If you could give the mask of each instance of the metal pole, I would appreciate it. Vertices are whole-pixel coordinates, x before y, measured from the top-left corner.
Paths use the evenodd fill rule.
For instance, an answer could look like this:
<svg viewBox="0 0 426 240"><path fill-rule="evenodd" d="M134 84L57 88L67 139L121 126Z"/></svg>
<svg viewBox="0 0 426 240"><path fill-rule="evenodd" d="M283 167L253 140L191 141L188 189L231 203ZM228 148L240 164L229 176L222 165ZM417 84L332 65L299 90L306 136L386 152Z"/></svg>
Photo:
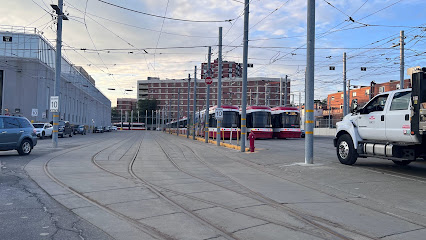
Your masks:
<svg viewBox="0 0 426 240"><path fill-rule="evenodd" d="M179 131L180 123L179 124L180 116L180 101L179 103L180 99L180 88L178 88L178 92L177 105L177 135L179 135Z"/></svg>
<svg viewBox="0 0 426 240"><path fill-rule="evenodd" d="M137 111L138 117L138 121L136 122L140 123L140 112L138 107Z"/></svg>
<svg viewBox="0 0 426 240"><path fill-rule="evenodd" d="M154 118L154 110L152 110L151 115L151 130L153 130Z"/></svg>
<svg viewBox="0 0 426 240"><path fill-rule="evenodd" d="M196 76L197 70L197 66L195 66L194 73L194 85L193 102L193 131L192 136L194 141L196 139L195 134L195 124L196 108L196 98L197 80ZM200 121L199 117L198 120L199 121Z"/></svg>
<svg viewBox="0 0 426 240"><path fill-rule="evenodd" d="M247 70L248 48L248 34L249 28L248 30L249 20L249 0L245 0L244 22L244 26L243 49L243 68L242 91L242 103L241 126L241 152L245 152L245 146L247 130L246 125L246 116L247 94Z"/></svg>
<svg viewBox="0 0 426 240"><path fill-rule="evenodd" d="M171 132L171 99L169 102L169 107L168 118L169 132L170 134Z"/></svg>
<svg viewBox="0 0 426 240"><path fill-rule="evenodd" d="M210 85L207 85L206 102L206 109L205 118L206 116L205 123L205 143L208 143L209 137L209 113L210 95ZM208 65L207 76L211 77L211 47L208 47Z"/></svg>
<svg viewBox="0 0 426 240"><path fill-rule="evenodd" d="M288 77L286 74L285 78L285 82L284 97L284 106L288 105L287 104L287 93L288 95L287 87Z"/></svg>
<svg viewBox="0 0 426 240"><path fill-rule="evenodd" d="M147 117L148 112L146 109L145 118L145 126L146 130L148 130L148 126Z"/></svg>
<svg viewBox="0 0 426 240"><path fill-rule="evenodd" d="M188 75L188 86L187 90L188 88L187 97L187 138L189 138L191 122L190 115L190 82L191 78L189 73ZM192 121L194 121L193 118Z"/></svg>
<svg viewBox="0 0 426 240"><path fill-rule="evenodd" d="M347 84L346 77L346 52L344 52L343 55L343 93L344 97L343 104L343 116L346 116L348 114L347 105L347 93L346 88Z"/></svg>
<svg viewBox="0 0 426 240"><path fill-rule="evenodd" d="M404 31L401 31L400 34L400 89L404 89L404 43Z"/></svg>
<svg viewBox="0 0 426 240"><path fill-rule="evenodd" d="M132 131L133 127L133 110L131 110L131 121L130 128Z"/></svg>
<svg viewBox="0 0 426 240"><path fill-rule="evenodd" d="M61 100L62 100L60 95L61 75L61 61L62 33L62 27L63 11L62 13L63 5L63 0L58 0L59 14L58 12L57 21L57 28L56 51L56 56L55 73L54 92L54 96L58 96L59 101L58 102L58 112L54 112L53 115L53 128L52 143L54 148L58 148L58 137L59 121L59 117L61 109Z"/></svg>
<svg viewBox="0 0 426 240"><path fill-rule="evenodd" d="M313 164L313 146L314 138L313 140L314 118L314 84L315 44L315 0L308 0L307 11L307 66L305 88L305 135L306 133L305 142L305 164Z"/></svg>
<svg viewBox="0 0 426 240"><path fill-rule="evenodd" d="M280 81L279 85L280 89L279 94L279 102L278 106L282 106L282 94L283 96L282 89L282 84L283 86L282 81L282 77L280 77Z"/></svg>
<svg viewBox="0 0 426 240"><path fill-rule="evenodd" d="M123 130L123 109L119 109L121 110L121 130Z"/></svg>
<svg viewBox="0 0 426 240"><path fill-rule="evenodd" d="M331 110L331 101L330 103L331 98L329 98L328 101L328 110L329 114L327 115L329 115L328 119L329 123L328 126L329 124L329 128L331 128L331 120L330 122L331 115L330 110L331 112L330 108Z"/></svg>
<svg viewBox="0 0 426 240"><path fill-rule="evenodd" d="M258 82L255 84L257 84L256 89L256 105L259 105L259 89Z"/></svg>
<svg viewBox="0 0 426 240"><path fill-rule="evenodd" d="M350 101L351 96L350 95L350 86L351 88L350 80L348 80L348 87L347 102L348 100L347 104L348 108L348 112L347 113L351 112L350 111L351 102Z"/></svg>
<svg viewBox="0 0 426 240"><path fill-rule="evenodd" d="M222 27L219 27L219 36L218 55L218 84L217 103L217 107L220 108L221 108L222 87L222 81L221 83L222 77ZM216 136L217 146L220 146L221 132L221 120L217 120L217 127Z"/></svg>

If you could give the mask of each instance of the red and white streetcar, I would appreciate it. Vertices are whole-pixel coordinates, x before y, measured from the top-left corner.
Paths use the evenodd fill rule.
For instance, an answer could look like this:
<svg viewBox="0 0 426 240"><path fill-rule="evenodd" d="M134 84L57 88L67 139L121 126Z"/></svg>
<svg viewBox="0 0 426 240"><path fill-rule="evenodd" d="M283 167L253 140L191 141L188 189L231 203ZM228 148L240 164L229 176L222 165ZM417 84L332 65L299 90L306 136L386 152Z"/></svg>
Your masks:
<svg viewBox="0 0 426 240"><path fill-rule="evenodd" d="M282 139L291 138L301 138L300 119L300 113L298 108L294 107L276 107L272 109L272 117L273 133L274 137Z"/></svg>

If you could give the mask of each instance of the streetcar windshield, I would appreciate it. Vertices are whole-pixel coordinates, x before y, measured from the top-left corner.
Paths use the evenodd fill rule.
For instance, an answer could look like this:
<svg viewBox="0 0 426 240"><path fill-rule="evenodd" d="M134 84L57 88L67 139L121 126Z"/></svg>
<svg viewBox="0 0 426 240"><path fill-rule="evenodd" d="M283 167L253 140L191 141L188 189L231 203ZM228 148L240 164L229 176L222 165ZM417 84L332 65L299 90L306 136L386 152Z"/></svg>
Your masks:
<svg viewBox="0 0 426 240"><path fill-rule="evenodd" d="M285 112L281 114L282 126L285 128L300 128L300 117L299 113L295 112Z"/></svg>
<svg viewBox="0 0 426 240"><path fill-rule="evenodd" d="M272 127L271 124L271 113L269 112L253 112L252 115L252 126L250 127L257 128L267 128Z"/></svg>
<svg viewBox="0 0 426 240"><path fill-rule="evenodd" d="M230 128L234 127L234 128L238 126L238 118L239 114L238 112L230 111L224 111L223 114L222 127L226 128Z"/></svg>

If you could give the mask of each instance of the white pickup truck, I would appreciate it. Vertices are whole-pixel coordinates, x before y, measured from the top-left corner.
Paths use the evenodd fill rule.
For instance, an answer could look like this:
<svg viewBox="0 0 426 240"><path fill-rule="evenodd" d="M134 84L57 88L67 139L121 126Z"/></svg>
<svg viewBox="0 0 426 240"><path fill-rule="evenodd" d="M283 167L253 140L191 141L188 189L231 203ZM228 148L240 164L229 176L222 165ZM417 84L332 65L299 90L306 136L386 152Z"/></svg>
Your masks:
<svg viewBox="0 0 426 240"><path fill-rule="evenodd" d="M373 98L363 107L359 110L355 105L352 113L345 116L342 121L337 123L337 133L334 142L337 152L338 159L342 164L351 165L355 163L358 157L374 157L388 159L392 160L396 165L406 165L420 158L426 158L426 68L421 68L417 67L409 71L412 75L412 88L381 93Z"/></svg>

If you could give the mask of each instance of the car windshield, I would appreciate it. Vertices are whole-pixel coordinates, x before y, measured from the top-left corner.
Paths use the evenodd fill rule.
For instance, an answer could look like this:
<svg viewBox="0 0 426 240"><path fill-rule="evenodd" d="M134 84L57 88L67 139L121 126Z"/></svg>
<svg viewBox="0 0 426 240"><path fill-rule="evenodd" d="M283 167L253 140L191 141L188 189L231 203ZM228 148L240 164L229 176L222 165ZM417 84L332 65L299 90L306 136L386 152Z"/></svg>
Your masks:
<svg viewBox="0 0 426 240"><path fill-rule="evenodd" d="M43 128L44 126L44 124L37 124L35 123L33 124L34 128Z"/></svg>

